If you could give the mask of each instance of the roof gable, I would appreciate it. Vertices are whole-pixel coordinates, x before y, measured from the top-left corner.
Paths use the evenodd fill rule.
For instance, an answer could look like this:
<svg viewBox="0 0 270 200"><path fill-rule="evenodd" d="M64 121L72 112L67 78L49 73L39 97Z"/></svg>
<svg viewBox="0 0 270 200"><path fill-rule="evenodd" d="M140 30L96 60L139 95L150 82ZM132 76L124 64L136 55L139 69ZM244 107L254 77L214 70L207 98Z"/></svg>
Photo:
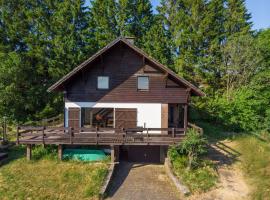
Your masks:
<svg viewBox="0 0 270 200"><path fill-rule="evenodd" d="M160 69L169 75L174 79L180 83L191 89L191 91L194 95L199 96L203 96L205 95L202 91L192 84L183 78L180 77L171 70L154 59L148 55L140 49L134 45L132 44L124 38L123 37L119 37L100 50L78 66L76 67L66 75L64 76L58 81L50 87L49 87L47 91L50 92L58 90L70 79L84 68L90 63L94 61L101 55L117 44L117 43L122 42L139 54L143 56L158 67Z"/></svg>

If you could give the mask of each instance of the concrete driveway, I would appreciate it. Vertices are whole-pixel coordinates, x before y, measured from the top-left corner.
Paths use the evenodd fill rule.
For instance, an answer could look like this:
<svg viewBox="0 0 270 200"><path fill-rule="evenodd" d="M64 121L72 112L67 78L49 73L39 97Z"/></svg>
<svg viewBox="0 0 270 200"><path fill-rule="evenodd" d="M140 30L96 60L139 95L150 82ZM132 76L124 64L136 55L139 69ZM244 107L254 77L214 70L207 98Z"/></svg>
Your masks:
<svg viewBox="0 0 270 200"><path fill-rule="evenodd" d="M148 164L141 164L137 163L121 162L117 168L108 192L107 197L108 200L180 200L180 193L176 190L175 186L171 183L165 172L164 165Z"/></svg>

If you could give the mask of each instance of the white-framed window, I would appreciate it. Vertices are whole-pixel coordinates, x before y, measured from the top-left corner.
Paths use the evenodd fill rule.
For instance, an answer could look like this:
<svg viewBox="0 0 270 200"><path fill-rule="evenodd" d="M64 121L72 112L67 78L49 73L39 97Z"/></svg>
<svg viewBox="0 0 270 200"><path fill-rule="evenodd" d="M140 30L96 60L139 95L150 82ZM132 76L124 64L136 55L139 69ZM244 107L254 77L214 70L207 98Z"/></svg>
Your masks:
<svg viewBox="0 0 270 200"><path fill-rule="evenodd" d="M137 89L140 91L145 91L149 90L149 76L138 76L137 79Z"/></svg>
<svg viewBox="0 0 270 200"><path fill-rule="evenodd" d="M98 76L97 79L97 89L109 89L109 77L107 76Z"/></svg>

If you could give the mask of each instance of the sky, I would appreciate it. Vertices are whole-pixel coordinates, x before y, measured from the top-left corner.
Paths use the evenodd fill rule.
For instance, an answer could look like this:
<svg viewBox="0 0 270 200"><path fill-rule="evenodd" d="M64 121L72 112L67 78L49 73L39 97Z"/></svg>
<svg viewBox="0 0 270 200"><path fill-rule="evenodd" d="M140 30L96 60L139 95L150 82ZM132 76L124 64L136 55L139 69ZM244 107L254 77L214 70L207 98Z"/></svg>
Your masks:
<svg viewBox="0 0 270 200"><path fill-rule="evenodd" d="M248 10L251 14L252 15L253 29L257 29L270 28L270 0L246 0L246 5ZM159 5L160 0L151 0L153 6L155 9L157 5Z"/></svg>

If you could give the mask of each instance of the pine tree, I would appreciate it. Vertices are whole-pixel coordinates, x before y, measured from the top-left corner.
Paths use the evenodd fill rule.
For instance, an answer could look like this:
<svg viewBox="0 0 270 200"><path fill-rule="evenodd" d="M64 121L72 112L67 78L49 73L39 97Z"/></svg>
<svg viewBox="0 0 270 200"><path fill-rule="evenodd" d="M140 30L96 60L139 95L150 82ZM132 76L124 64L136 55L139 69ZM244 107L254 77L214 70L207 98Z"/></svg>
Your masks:
<svg viewBox="0 0 270 200"><path fill-rule="evenodd" d="M117 6L116 1L112 0L93 0L95 1L91 1L91 7L90 11L91 15L90 22L92 24L93 32L94 37L97 44L97 49L99 49L103 47L117 37L121 35L120 34L119 28L117 22Z"/></svg>
<svg viewBox="0 0 270 200"><path fill-rule="evenodd" d="M152 6L149 0L131 0L130 11L131 12L129 16L131 17L129 21L130 25L130 31L129 31L132 35L136 37L136 44L140 47L142 44L141 39L142 41L142 38L150 28L153 22Z"/></svg>
<svg viewBox="0 0 270 200"><path fill-rule="evenodd" d="M204 34L204 51L202 59L203 64L200 69L200 76L202 77L203 83L206 88L205 89L210 87L216 90L221 87L220 78L221 80L221 72L220 67L222 63L222 47L226 39L224 23L225 23L225 16L226 11L225 4L225 0L212 0L207 3L207 7L205 15Z"/></svg>
<svg viewBox="0 0 270 200"><path fill-rule="evenodd" d="M5 77L5 81L1 83L0 94L1 92L0 102L6 102L0 105L0 111L2 115L7 115L14 119L23 121L36 118L40 118L54 114L61 110L61 99L59 95L49 94L46 91L49 86L69 71L86 57L84 53L89 51L89 37L87 31L89 30L88 19L88 14L84 7L85 2L81 0L65 1L60 0L56 1L45 0L43 1L10 1L2 0L1 4L1 27L3 27L0 41L1 65L0 77ZM9 105L13 105L11 110Z"/></svg>
<svg viewBox="0 0 270 200"><path fill-rule="evenodd" d="M145 35L142 40L142 45L144 50L151 56L156 59L163 64L164 64L170 67L173 67L173 57L172 59L173 52L170 35L167 29L165 29L163 22L162 16L157 14L154 18L154 20L153 24L149 30Z"/></svg>
<svg viewBox="0 0 270 200"><path fill-rule="evenodd" d="M202 64L201 59L203 55L204 48L205 26L204 28L205 18L206 2L203 0L190 1L188 0L170 0L168 1L163 1L160 9L163 13L163 16L167 19L167 23L169 30L172 34L174 44L177 56L175 62L175 68L178 73L183 76L190 81L201 82L201 78L199 76L198 71Z"/></svg>
<svg viewBox="0 0 270 200"><path fill-rule="evenodd" d="M131 16L132 2L129 0L119 0L117 4L117 22L119 35L123 37L126 36L131 36L131 29L130 20Z"/></svg>
<svg viewBox="0 0 270 200"><path fill-rule="evenodd" d="M229 37L234 34L246 34L251 32L251 29L252 23L250 22L251 16L250 12L249 14L245 5L245 0L227 0L227 7L225 27L226 29L227 37Z"/></svg>

